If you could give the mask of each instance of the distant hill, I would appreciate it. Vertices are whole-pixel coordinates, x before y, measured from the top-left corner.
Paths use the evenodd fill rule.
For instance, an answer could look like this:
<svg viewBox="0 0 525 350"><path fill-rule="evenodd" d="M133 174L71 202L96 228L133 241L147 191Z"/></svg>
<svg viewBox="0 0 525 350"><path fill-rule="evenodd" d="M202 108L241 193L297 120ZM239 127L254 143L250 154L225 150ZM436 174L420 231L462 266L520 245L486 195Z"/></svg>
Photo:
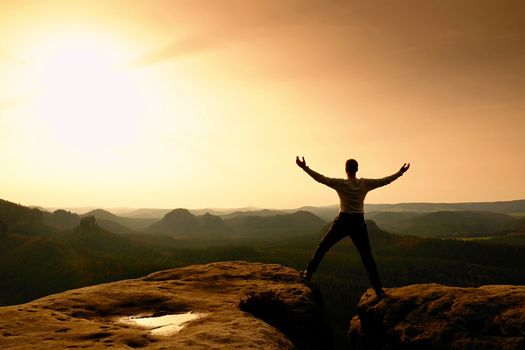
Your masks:
<svg viewBox="0 0 525 350"><path fill-rule="evenodd" d="M77 226L70 230L59 231L52 234L46 231L34 230L31 235L16 230L5 236L0 236L0 305L19 303L48 294L93 283L101 283L112 279L116 276L123 277L130 277L130 271L145 271L144 260L149 258L149 264L161 267L163 263L157 263L155 259L151 257L150 246L142 242L136 242L121 235L117 235L99 226L94 217L83 217Z"/></svg>
<svg viewBox="0 0 525 350"><path fill-rule="evenodd" d="M104 227L103 221L109 221L114 222L105 226L107 226L114 225L112 227L117 228L113 223L119 224L124 227L128 228L128 231L141 231L159 220L152 218L136 218L119 216L112 213L106 210L102 209L97 209L89 212L81 216L86 216L91 215L95 216L98 222ZM127 233L122 231L122 227L120 227L120 233Z"/></svg>
<svg viewBox="0 0 525 350"><path fill-rule="evenodd" d="M425 215L425 212L403 211L374 211L370 212L366 212L365 215L366 219L372 220L382 227L386 229L391 229L402 223L412 219L416 217Z"/></svg>
<svg viewBox="0 0 525 350"><path fill-rule="evenodd" d="M114 221L101 219L97 219L99 226L113 233L118 234L130 234L134 232L136 232L130 228L119 223Z"/></svg>
<svg viewBox="0 0 525 350"><path fill-rule="evenodd" d="M211 214L197 215L192 214L189 210L180 208L179 209L175 209L166 214L161 220L147 227L145 231L147 232L159 234L166 234L178 237L190 238L195 236L210 235L223 235L226 231L226 227L223 220L219 217Z"/></svg>
<svg viewBox="0 0 525 350"><path fill-rule="evenodd" d="M65 210L59 209L51 213L45 212L44 215L44 224L56 228L63 230L69 230L73 228L78 225L79 225L80 221L80 215Z"/></svg>
<svg viewBox="0 0 525 350"><path fill-rule="evenodd" d="M505 230L493 233L484 238L491 238L489 239L485 239L486 243L504 244L521 246L525 246L525 217L517 220L515 227Z"/></svg>
<svg viewBox="0 0 525 350"><path fill-rule="evenodd" d="M79 225L77 226L70 232L61 236L62 239L72 245L78 250L90 250L94 251L98 254L102 252L109 252L120 251L134 246L133 242L122 235L118 235L99 225L99 224L95 217L91 215L92 216L84 216L80 221Z"/></svg>
<svg viewBox="0 0 525 350"><path fill-rule="evenodd" d="M103 227L97 218L83 217L78 225L69 230L43 231L46 225L38 225L38 220L28 220L38 226L14 225L7 234L0 234L0 305L15 304L67 289L119 279L128 279L151 272L181 266L228 260L245 260L284 264L298 269L305 267L327 226L325 222L308 211L263 217L250 217L222 220L226 228L224 235L193 235L185 242L172 236L136 232L125 235L118 235ZM433 239L411 236L388 234L371 221L367 222L372 249L386 286L433 282L457 285L504 284L523 284L525 280L525 243L522 236L508 234L504 240L467 240ZM313 281L322 288L328 311L343 329L337 333L346 334L348 310L355 306L369 284L359 256L350 239L346 238L332 248L323 261ZM168 216L164 223L174 225L185 221L217 225L218 217L213 215L195 215L181 208ZM11 221L21 223L27 222L26 214L32 216L35 212L9 202L0 213L2 218L8 217L7 210L15 210L22 215ZM170 304L177 308L179 304L171 298Z"/></svg>
<svg viewBox="0 0 525 350"><path fill-rule="evenodd" d="M473 236L480 236L505 230L511 229L517 226L517 219L508 215L499 213L479 211L439 211L424 214L411 212L403 213L375 213L369 216L383 229L400 234L413 235L427 237L450 237Z"/></svg>
<svg viewBox="0 0 525 350"><path fill-rule="evenodd" d="M305 233L318 232L327 223L309 211L298 211L291 214L284 214L264 216L250 215L233 217L224 220L227 226L238 235L246 237L257 237L264 238L287 235Z"/></svg>
<svg viewBox="0 0 525 350"><path fill-rule="evenodd" d="M370 204L364 203L365 213L380 212L417 212L426 213L438 211L486 211L510 214L525 214L525 200L515 200L511 201L481 202L449 203L408 203L386 204ZM82 208L67 209L73 213L84 212L88 215L94 214L98 220L106 219L117 222L134 230L141 230L159 220L173 209L151 208L146 208L134 209L130 208L109 210L85 208L81 211ZM216 208L188 209L189 212L195 215L203 215L207 213L212 215L219 216L224 219L228 219L233 217L254 215L257 216L266 216L282 214L289 214L299 211L308 211L326 221L332 221L339 211L339 205L333 205L323 206L305 206L295 209L264 209L252 207L236 208ZM129 221L123 222L127 219L150 219L150 221ZM113 214L113 210L118 210L118 215ZM107 214L117 216L110 218Z"/></svg>
<svg viewBox="0 0 525 350"><path fill-rule="evenodd" d="M246 237L251 236L253 237L258 236L263 237L288 235L292 234L318 232L327 223L317 216L307 211L300 211L290 214L285 214L265 216L250 215L234 217L223 221L231 228L233 232Z"/></svg>
<svg viewBox="0 0 525 350"><path fill-rule="evenodd" d="M79 224L81 217L88 215L95 216L99 225L112 232L121 234L142 233L169 235L188 238L197 233L211 237L236 238L245 235L257 236L264 231L266 235L290 234L294 231L300 232L317 230L320 225L309 217L302 218L303 222L295 222L293 214L297 212L309 212L326 223L331 221L337 216L339 209L338 205L316 207L306 206L296 210L261 209L250 207L238 209L178 209L174 210L164 209L126 209L125 214L117 215L105 209L96 209L82 215L60 209L50 213L34 208L23 207L3 200L0 204L5 206L4 210L0 210L0 222L5 222L6 227L17 226L20 234L21 227L25 227L25 234L44 233L45 227L62 230L69 230ZM469 236L485 236L491 233L505 232L514 228L511 218L496 214L507 214L516 219L525 212L525 200L510 201L457 203L410 203L388 204L365 204L365 218L375 221L382 229L402 234L409 234L433 237ZM13 221L15 213L21 211L29 215L23 215L26 222ZM7 210L6 202L11 209Z"/></svg>
<svg viewBox="0 0 525 350"><path fill-rule="evenodd" d="M328 206L323 206L319 207L311 206L304 206L296 210L304 211L307 211L312 213L324 220L327 221L332 221L338 214L340 209L339 205L332 205Z"/></svg>
<svg viewBox="0 0 525 350"><path fill-rule="evenodd" d="M117 221L120 217L106 210L102 209L96 209L88 212L80 216L84 217L89 216L93 216L98 220L102 220L100 219L107 220Z"/></svg>
<svg viewBox="0 0 525 350"><path fill-rule="evenodd" d="M288 209L284 210L274 209L263 209L252 207L242 207L244 208L221 209L213 208L191 209L186 209L192 214L197 216L202 215L209 214L223 218L230 218L240 216L254 215L259 216L265 216L289 213L297 211ZM156 219L158 220L174 209L160 209L142 208L140 209L130 210L122 213L121 216L129 218L141 218Z"/></svg>
<svg viewBox="0 0 525 350"><path fill-rule="evenodd" d="M154 219L158 220L160 219L165 215L173 209L166 209L144 208L140 208L138 209L130 210L120 214L124 217L130 218L145 219Z"/></svg>
<svg viewBox="0 0 525 350"><path fill-rule="evenodd" d="M179 208L167 213L163 219L147 228L145 232L169 235L179 238L187 239L206 236L210 238L233 239L266 239L270 237L282 237L296 234L318 232L327 222L309 212L300 211L290 214L276 214L270 211L255 212L255 216L245 212L238 212L222 217L209 214L195 215L188 210Z"/></svg>
<svg viewBox="0 0 525 350"><path fill-rule="evenodd" d="M249 207L244 207L242 208L210 208L192 209L188 209L192 214L197 215L211 214L216 216L220 216L222 217L226 215L230 214L236 211L246 212L251 211L256 211L260 210L259 208Z"/></svg>
<svg viewBox="0 0 525 350"><path fill-rule="evenodd" d="M365 203L364 206L365 213L380 212L410 212L414 213L419 212L424 213L440 211L485 211L508 214L525 213L525 200L513 200L511 201L481 202L449 203L409 203L387 204L371 204ZM297 209L309 211L325 220L330 221L339 213L339 205L330 205L317 207L313 206L307 206Z"/></svg>
<svg viewBox="0 0 525 350"><path fill-rule="evenodd" d="M0 199L0 221L6 226L7 232L23 226L27 226L38 225L42 224L43 218L43 214L39 209L35 208L29 208L15 203Z"/></svg>
<svg viewBox="0 0 525 350"><path fill-rule="evenodd" d="M514 200L512 201L480 202L450 203L410 203L388 204L365 204L365 211L388 211L392 212L399 211L425 212L444 211L486 211L511 214L514 213L525 213L525 200Z"/></svg>
<svg viewBox="0 0 525 350"><path fill-rule="evenodd" d="M516 223L517 223L516 228L514 231L519 232L524 232L525 230L525 217L521 217L523 218L518 219Z"/></svg>
<svg viewBox="0 0 525 350"><path fill-rule="evenodd" d="M19 303L48 294L81 285L83 277L78 268L81 263L78 254L62 241L52 238L39 236L35 237L15 234L11 234L0 239L0 305Z"/></svg>
<svg viewBox="0 0 525 350"><path fill-rule="evenodd" d="M132 229L111 219L119 219L119 217L104 210L95 210L89 213L83 215L79 215L65 210L60 209L53 212L54 213L43 212L43 224L50 227L65 231L71 230L80 224L82 217L95 216L99 226L114 233L123 234L127 234L133 232Z"/></svg>
<svg viewBox="0 0 525 350"><path fill-rule="evenodd" d="M249 216L267 217L270 216L280 215L285 213L285 212L281 210L259 209L261 210L243 211L237 211L227 214L221 215L221 218L226 219L230 219Z"/></svg>

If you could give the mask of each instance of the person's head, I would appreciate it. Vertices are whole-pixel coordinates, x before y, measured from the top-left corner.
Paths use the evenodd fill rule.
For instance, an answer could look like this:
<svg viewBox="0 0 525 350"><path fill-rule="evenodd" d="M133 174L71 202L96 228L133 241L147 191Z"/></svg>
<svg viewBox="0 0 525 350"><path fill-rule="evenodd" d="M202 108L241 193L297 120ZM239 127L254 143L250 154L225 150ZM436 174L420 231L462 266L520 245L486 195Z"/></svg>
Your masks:
<svg viewBox="0 0 525 350"><path fill-rule="evenodd" d="M348 159L346 162L345 167L346 173L349 175L354 175L357 173L358 169L358 162L354 159Z"/></svg>

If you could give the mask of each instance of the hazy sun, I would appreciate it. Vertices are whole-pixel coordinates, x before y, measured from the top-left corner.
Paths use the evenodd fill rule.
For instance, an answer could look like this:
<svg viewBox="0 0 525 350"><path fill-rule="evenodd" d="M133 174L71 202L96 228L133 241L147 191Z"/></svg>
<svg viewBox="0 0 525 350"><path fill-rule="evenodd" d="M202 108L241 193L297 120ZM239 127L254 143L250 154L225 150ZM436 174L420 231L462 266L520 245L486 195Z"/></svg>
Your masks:
<svg viewBox="0 0 525 350"><path fill-rule="evenodd" d="M69 147L86 148L100 148L115 147L132 142L137 132L137 122L142 112L141 97L131 73L124 60L125 50L101 35L70 33L46 38L33 48L28 60L34 75L34 87L37 92L32 102L32 115L39 117L40 124L44 125L57 141L65 142Z"/></svg>

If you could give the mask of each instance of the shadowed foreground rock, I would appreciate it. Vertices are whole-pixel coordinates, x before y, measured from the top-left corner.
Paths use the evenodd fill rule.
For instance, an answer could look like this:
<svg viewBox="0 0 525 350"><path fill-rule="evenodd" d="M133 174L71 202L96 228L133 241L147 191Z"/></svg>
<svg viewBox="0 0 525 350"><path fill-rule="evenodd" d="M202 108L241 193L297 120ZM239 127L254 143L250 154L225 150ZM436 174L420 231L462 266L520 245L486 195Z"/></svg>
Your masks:
<svg viewBox="0 0 525 350"><path fill-rule="evenodd" d="M387 289L387 299L377 302L370 290L360 300L356 316L352 319L350 327L350 338L353 349L382 350L408 349L413 350L423 349L428 350L438 349L457 350L520 350L525 349L525 286L504 286L492 285L475 288L450 287L434 284L426 284Z"/></svg>
<svg viewBox="0 0 525 350"><path fill-rule="evenodd" d="M322 320L322 301L320 296L299 280L297 271L278 265L241 262L223 262L204 265L198 265L158 272L142 278L87 287L53 295L25 304L0 308L0 349L55 349L78 348L101 349L112 348L116 349L137 348L162 349L330 349L332 341L331 336ZM119 322L120 317L138 315L151 316L189 312L206 313L202 318L190 322L179 333L169 336L152 335L149 330L133 325Z"/></svg>

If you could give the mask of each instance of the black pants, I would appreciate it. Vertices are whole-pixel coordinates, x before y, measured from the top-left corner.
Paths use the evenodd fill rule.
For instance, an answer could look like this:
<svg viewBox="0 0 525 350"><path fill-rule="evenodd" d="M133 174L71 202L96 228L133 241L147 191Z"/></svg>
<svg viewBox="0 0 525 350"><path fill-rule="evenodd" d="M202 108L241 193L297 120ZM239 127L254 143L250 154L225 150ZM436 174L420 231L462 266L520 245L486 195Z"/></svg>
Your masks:
<svg viewBox="0 0 525 350"><path fill-rule="evenodd" d="M340 213L338 217L335 219L330 228L321 241L312 258L308 264L305 272L310 276L316 271L322 259L328 250L336 243L346 236L350 236L360 255L370 281L373 287L376 291L381 290L381 283L376 264L371 252L367 228L363 214L356 214Z"/></svg>

